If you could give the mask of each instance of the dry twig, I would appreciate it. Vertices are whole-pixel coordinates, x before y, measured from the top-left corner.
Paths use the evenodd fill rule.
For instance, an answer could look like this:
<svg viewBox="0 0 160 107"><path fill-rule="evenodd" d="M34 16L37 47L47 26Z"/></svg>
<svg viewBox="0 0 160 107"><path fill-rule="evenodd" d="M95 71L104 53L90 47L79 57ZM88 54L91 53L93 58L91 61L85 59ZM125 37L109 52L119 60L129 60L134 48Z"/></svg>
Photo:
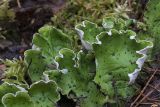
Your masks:
<svg viewBox="0 0 160 107"><path fill-rule="evenodd" d="M155 75L158 70L158 69L154 69L154 73L151 76L147 82L144 88L141 90L140 94L137 97L133 102L130 107L137 107L149 95L147 94L148 95L142 98L138 103L136 103L143 94L144 92L149 85L149 84ZM159 86L159 85L158 86ZM155 87L156 88L156 87ZM150 93L149 93L150 94ZM136 105L135 104L136 104ZM135 106L134 106L135 105Z"/></svg>

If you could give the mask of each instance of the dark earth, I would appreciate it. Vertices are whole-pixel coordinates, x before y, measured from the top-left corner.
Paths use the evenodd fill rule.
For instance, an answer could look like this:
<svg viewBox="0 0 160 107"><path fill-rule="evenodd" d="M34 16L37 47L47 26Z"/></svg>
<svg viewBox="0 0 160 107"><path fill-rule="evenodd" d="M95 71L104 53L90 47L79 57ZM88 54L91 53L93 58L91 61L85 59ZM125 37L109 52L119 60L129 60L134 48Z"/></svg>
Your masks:
<svg viewBox="0 0 160 107"><path fill-rule="evenodd" d="M34 33L38 31L38 29L44 25L45 24L50 23L51 20L49 19L55 14L61 9L62 9L65 4L65 0L20 0L20 7L17 3L16 0L10 0L9 4L10 6L14 11L16 16L14 21L8 22L0 21L0 26L1 26L5 29L9 30L9 32L6 38L8 39L6 40L0 40L1 43L0 48L0 58L4 59L6 58L11 59L14 57L18 58L20 56L24 57L23 56L23 52L27 49L31 48L31 41Z"/></svg>

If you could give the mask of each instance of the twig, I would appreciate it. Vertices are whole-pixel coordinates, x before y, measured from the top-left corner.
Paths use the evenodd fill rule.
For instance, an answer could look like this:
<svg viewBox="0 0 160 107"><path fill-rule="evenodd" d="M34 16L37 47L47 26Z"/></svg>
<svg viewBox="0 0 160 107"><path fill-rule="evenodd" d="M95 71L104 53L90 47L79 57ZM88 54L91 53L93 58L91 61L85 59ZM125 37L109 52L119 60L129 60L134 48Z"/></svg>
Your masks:
<svg viewBox="0 0 160 107"><path fill-rule="evenodd" d="M127 3L128 1L129 8L131 8L131 4L132 0L128 0Z"/></svg>
<svg viewBox="0 0 160 107"><path fill-rule="evenodd" d="M150 87L154 89L160 93L160 90L158 90L153 86L149 84Z"/></svg>
<svg viewBox="0 0 160 107"><path fill-rule="evenodd" d="M139 105L152 105L156 103L142 103ZM160 103L157 103L159 106L160 104Z"/></svg>
<svg viewBox="0 0 160 107"><path fill-rule="evenodd" d="M22 7L20 1L21 0L17 0L17 4L20 9Z"/></svg>
<svg viewBox="0 0 160 107"><path fill-rule="evenodd" d="M143 100L147 98L145 97L147 97L155 90L151 90L148 94L147 92L147 96L146 94L135 106L136 107L143 101L145 101ZM155 86L155 89L160 85L160 84L159 84Z"/></svg>
<svg viewBox="0 0 160 107"><path fill-rule="evenodd" d="M148 67L143 68L148 71L154 71L156 70ZM157 69L157 71L160 71L160 70Z"/></svg>
<svg viewBox="0 0 160 107"><path fill-rule="evenodd" d="M130 107L134 107L132 106L137 107L135 106L134 105L141 96L147 87L154 76L158 70L156 69L152 75L147 82L145 86L137 97L131 105Z"/></svg>

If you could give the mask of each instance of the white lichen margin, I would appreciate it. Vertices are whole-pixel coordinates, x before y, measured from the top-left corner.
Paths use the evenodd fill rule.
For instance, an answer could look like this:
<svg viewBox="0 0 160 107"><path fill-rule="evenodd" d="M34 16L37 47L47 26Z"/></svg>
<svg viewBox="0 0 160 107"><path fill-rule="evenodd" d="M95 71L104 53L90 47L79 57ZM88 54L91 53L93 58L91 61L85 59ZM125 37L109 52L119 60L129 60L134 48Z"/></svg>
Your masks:
<svg viewBox="0 0 160 107"><path fill-rule="evenodd" d="M143 42L149 42L150 45L138 51L135 52L139 54L143 56L139 58L138 59L136 62L136 63L138 66L139 67L135 69L134 72L133 72L129 74L128 74L130 81L129 79L129 84L133 84L135 81L138 75L141 70L142 67L144 63L147 58L147 54L148 50L151 50L149 49L153 48L153 43L148 41L143 40ZM134 39L138 42L135 38ZM131 39L133 39L132 37Z"/></svg>
<svg viewBox="0 0 160 107"><path fill-rule="evenodd" d="M10 87L11 85L16 87L20 90L18 91L14 94L12 93L8 93L3 96L1 102L2 100L2 105L3 103L4 107L6 107L5 103L4 105L4 101L6 97L6 96L10 95L14 95L12 96L16 97L18 93L23 92L27 92L27 90L24 90L26 89L19 86L20 85L11 84L7 82L3 83L6 84L8 84Z"/></svg>
<svg viewBox="0 0 160 107"><path fill-rule="evenodd" d="M149 42L150 45L146 47L145 48L135 52L139 54L143 56L139 58L138 59L136 62L136 63L138 66L139 67L135 69L133 73L128 74L129 78L129 84L130 84L134 83L138 75L141 70L142 67L144 63L147 58L147 51L152 48L153 48L153 43L148 41L143 40L143 42ZM105 32L101 32L98 36L97 34L96 39L97 41L93 43L89 43L89 42L84 40L83 37L84 39L84 33L80 28L79 30L78 26L86 27L85 23L86 21L83 21L82 24L77 25L75 28L76 32L77 31L80 38L81 42L85 49L89 50L93 50L92 44L101 44L101 41L98 39L102 33L103 33ZM133 39L137 41L135 42L141 42L136 40L138 39L134 38L136 37L136 33L135 32L131 32L133 33L130 37L131 41ZM114 29L111 29L107 32L106 32L110 37L112 34L112 30ZM125 30L121 30L117 32L119 32L120 35L122 32L126 32L131 30L123 31ZM98 26L94 23L87 21L87 22L91 23L96 25L96 27Z"/></svg>
<svg viewBox="0 0 160 107"><path fill-rule="evenodd" d="M60 57L60 58L64 58L62 57L63 55L63 50L67 50L71 51L74 55L75 56L71 59L74 61L75 61L75 65L73 65L73 67L78 68L79 66L79 62L78 62L80 59L80 54L84 51L80 50L77 54L72 50L67 48L64 48L59 51L59 55L58 55L54 58L56 59ZM62 74L67 74L68 73L68 69L64 69L60 70L59 68L59 64L60 63L56 62L56 60L54 60L54 62L56 65L57 72L58 71L64 73ZM50 81L49 76L47 73L47 72L50 73L48 72L53 72L51 69L50 71L44 72L43 73L43 74L45 81Z"/></svg>
<svg viewBox="0 0 160 107"><path fill-rule="evenodd" d="M139 42L136 38L136 34L137 33L133 32L133 36L132 34L130 37L131 40L135 40L137 43L144 42L148 42L148 46L147 46L144 48L138 51L136 51L136 53L142 55L142 57L138 58L138 61L137 59L136 63L138 67L138 68L135 69L134 72L128 74L129 78L129 84L133 84L135 81L138 75L141 70L142 67L144 63L147 58L147 54L148 50L151 50L149 49L153 48L153 43L149 41L143 40L139 40ZM125 32L129 31L131 30L128 30Z"/></svg>
<svg viewBox="0 0 160 107"><path fill-rule="evenodd" d="M4 107L8 107L7 106L4 102L7 97L7 96L12 95L14 97L18 97L16 96L20 93L29 93L27 91L23 92L24 91L17 91L19 92L14 93L16 94L10 93L5 94L2 98L2 105L3 103Z"/></svg>
<svg viewBox="0 0 160 107"><path fill-rule="evenodd" d="M4 101L8 95L13 95L15 97L20 93L28 93L28 91L23 88L18 86L18 87L15 85L15 86L20 89L20 91L17 91L14 95L13 93L9 93L5 94L2 98L2 104L5 106L3 107L7 107L4 102ZM51 80L47 81L42 80L38 81L34 83L29 87L28 86L28 90L32 88L34 85L42 83L46 84L51 82L55 84L56 86L56 92L58 93L59 92L59 88L56 82ZM13 85L15 84L11 84L7 83L7 84L12 85ZM59 97L60 100L60 93L58 97ZM46 88L46 87L45 86L45 88Z"/></svg>
<svg viewBox="0 0 160 107"><path fill-rule="evenodd" d="M84 31L78 28L79 26L84 27L86 27L86 24L84 23L90 23L96 26L97 29L98 27L98 25L92 22L86 20L82 22L82 23L75 26L75 30L76 30L81 41L83 47L87 50L93 50L92 44L95 44L93 43L95 42L91 43L88 41L84 40ZM100 43L101 45L101 41L99 41L99 40L96 35L96 39L99 45Z"/></svg>
<svg viewBox="0 0 160 107"><path fill-rule="evenodd" d="M136 68L133 72L128 74L129 78L129 84L133 84L135 81L138 75L141 70L142 67L144 63L147 58L147 54L148 50L151 50L149 49L153 48L153 43L149 41L143 40L138 41L135 37L136 37L136 33L132 31L130 30L125 30L127 31L122 30L118 31L120 35L122 32L128 32L129 31L130 32L131 31L132 32L132 36L131 34L130 39L133 40L134 39L137 43L144 42L148 42L149 45L146 47L138 51L136 51L136 53L142 55L142 57L138 58L136 62L136 63L138 67L139 68ZM102 32L98 35L96 37L97 42L94 43L97 44L101 44L101 41L99 39L102 33L107 33L109 37L110 36L112 35L112 30L113 30L115 29L111 29L111 30L108 31L110 32ZM96 65L98 65L97 61L96 60Z"/></svg>
<svg viewBox="0 0 160 107"><path fill-rule="evenodd" d="M62 59L64 58L64 54L63 56L65 50L67 50L73 53L74 54L74 58L73 56L72 60L75 61L75 65L73 65L73 67L77 67L77 65L76 58L77 58L76 54L73 50L66 48L64 48L60 50L58 55L56 57L55 55L55 60L53 61L56 66L56 70L64 74L67 74L68 73L68 69L64 68L65 69L61 69L59 68L59 64L56 60L59 58L63 58ZM50 81L49 76L46 72L43 72L43 74L45 81ZM46 71L49 72L53 72L51 69L50 71Z"/></svg>
<svg viewBox="0 0 160 107"><path fill-rule="evenodd" d="M74 58L73 56L72 60L75 61L75 65L72 66L76 67L76 53L72 50L68 48L64 48L60 50L59 53L55 58L55 62L54 62L56 65L57 70L58 70L65 74L68 72L68 69L65 68L61 70L60 68L59 70L59 64L56 60L56 59L61 58L63 59L64 58L63 53L64 55L64 51L67 51L65 50L72 52L74 54Z"/></svg>

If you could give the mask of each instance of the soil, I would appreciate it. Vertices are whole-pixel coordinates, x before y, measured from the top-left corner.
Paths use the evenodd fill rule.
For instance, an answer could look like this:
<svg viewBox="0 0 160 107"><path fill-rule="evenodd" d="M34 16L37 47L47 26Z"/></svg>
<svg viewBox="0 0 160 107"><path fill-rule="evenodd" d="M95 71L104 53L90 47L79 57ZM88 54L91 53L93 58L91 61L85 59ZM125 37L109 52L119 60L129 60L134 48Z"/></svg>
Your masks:
<svg viewBox="0 0 160 107"><path fill-rule="evenodd" d="M19 58L19 56L23 57L23 52L28 49L31 48L31 41L34 33L38 31L39 28L48 23L52 20L49 20L61 9L62 9L65 4L66 1L64 0L20 0L18 4L16 1L17 0L10 0L9 4L11 9L13 9L15 13L15 17L16 16L14 21L4 22L5 21L0 21L0 26L1 26L8 31L6 36L4 36L8 39L4 40L0 40L1 41L0 50L0 58L5 59Z"/></svg>

